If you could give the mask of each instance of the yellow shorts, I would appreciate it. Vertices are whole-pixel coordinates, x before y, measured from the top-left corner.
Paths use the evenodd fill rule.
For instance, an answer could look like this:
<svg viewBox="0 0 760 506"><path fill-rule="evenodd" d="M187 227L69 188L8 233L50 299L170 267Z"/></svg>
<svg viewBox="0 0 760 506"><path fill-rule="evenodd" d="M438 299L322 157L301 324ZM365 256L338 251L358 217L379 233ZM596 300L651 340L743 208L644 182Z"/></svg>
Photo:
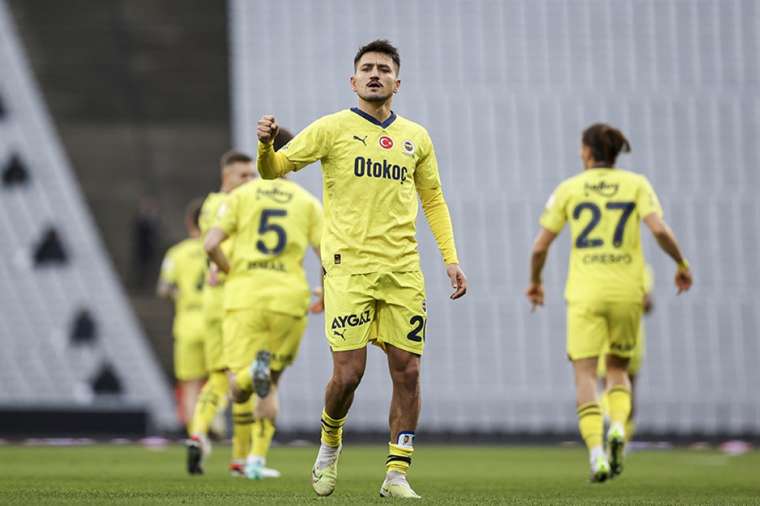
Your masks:
<svg viewBox="0 0 760 506"><path fill-rule="evenodd" d="M204 344L202 339L174 339L174 368L176 380L185 381L205 378L206 372L203 348Z"/></svg>
<svg viewBox="0 0 760 506"><path fill-rule="evenodd" d="M643 309L641 303L629 302L569 302L567 308L567 353L570 360L575 360L600 356L607 353L626 358L632 357L635 347Z"/></svg>
<svg viewBox="0 0 760 506"><path fill-rule="evenodd" d="M223 326L224 362L231 371L236 372L248 368L259 351L266 350L272 353L270 368L274 371L281 371L296 359L301 340L308 320L306 316L300 317L254 308L226 310Z"/></svg>
<svg viewBox="0 0 760 506"><path fill-rule="evenodd" d="M338 276L325 275L325 330L328 341L333 351L343 351L364 348L370 341L385 349L386 343L421 356L424 349L427 317L423 274L419 271L392 273L376 273Z"/></svg>
<svg viewBox="0 0 760 506"><path fill-rule="evenodd" d="M204 350L206 365L209 371L220 371L226 369L226 364L224 360L223 345L223 335L222 331L223 319L215 318L205 322L206 333L204 337Z"/></svg>
<svg viewBox="0 0 760 506"><path fill-rule="evenodd" d="M634 376L639 373L645 353L646 345L646 334L643 322L640 322L636 343L627 368L629 374ZM601 356L600 354L597 370L597 374L598 378L604 378L606 375L606 355L609 351L609 347L605 346Z"/></svg>

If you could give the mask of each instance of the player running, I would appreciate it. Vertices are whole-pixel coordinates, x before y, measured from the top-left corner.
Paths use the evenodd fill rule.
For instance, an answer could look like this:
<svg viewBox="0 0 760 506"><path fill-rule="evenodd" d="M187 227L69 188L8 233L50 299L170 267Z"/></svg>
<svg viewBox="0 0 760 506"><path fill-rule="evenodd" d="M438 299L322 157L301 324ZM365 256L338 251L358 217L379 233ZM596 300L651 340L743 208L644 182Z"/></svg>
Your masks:
<svg viewBox="0 0 760 506"><path fill-rule="evenodd" d="M626 423L631 410L631 386L626 369L636 344L644 294L644 261L640 241L639 221L643 221L649 228L660 246L677 264L675 283L679 294L689 289L692 283L692 274L673 233L663 220L659 201L648 180L643 176L614 167L618 153L631 151L629 143L620 131L604 124L594 124L582 133L581 157L585 171L561 183L549 198L540 221L542 227L534 242L531 261L530 284L526 293L534 308L543 304L544 297L541 274L550 245L569 220L572 243L565 296L567 303L567 353L574 366L577 410L580 432L590 452L591 480L601 482L621 472ZM610 424L607 436L609 460L602 445L603 420L596 393L596 371L598 358L608 344L606 387Z"/></svg>
<svg viewBox="0 0 760 506"><path fill-rule="evenodd" d="M639 324L636 341L627 369L628 378L630 382L631 410L625 424L625 440L627 445L633 438L635 427L636 393L636 382L646 351L646 332L643 318ZM644 269L644 298L642 302L643 315L649 314L653 308L653 299L651 294L654 280L651 267L647 264ZM606 357L609 351L608 342L599 357L597 369L597 378L604 382L607 374L606 363ZM608 413L606 393L602 400L602 407L603 413Z"/></svg>
<svg viewBox="0 0 760 506"><path fill-rule="evenodd" d="M273 115L260 118L256 132L259 140L257 167L263 178L272 179L320 160L322 164L325 229L321 248L325 290L325 329L333 354L333 374L327 386L319 452L312 471L313 488L319 496L330 495L336 487L338 459L342 448L342 431L356 389L365 370L368 342L376 343L386 351L393 389L390 413L390 438L385 479L379 492L386 497L418 497L405 477L412 460L414 436L420 409L419 361L423 352L427 317L424 286L416 240L416 219L419 199L442 255L454 291L450 298L457 299L467 292L467 280L459 265L448 207L444 199L433 144L425 128L392 112L392 96L399 91L400 54L387 40L376 40L360 48L354 59L354 73L350 80L353 91L358 95L358 107L325 116L312 123L277 153L270 145L279 127Z"/></svg>
<svg viewBox="0 0 760 506"><path fill-rule="evenodd" d="M225 409L227 402L228 383L223 353L222 330L224 287L224 276L217 272L215 268L210 268L206 276L207 282L203 284L203 306L204 322L201 328L205 329L204 344L203 348L209 377L203 388L194 414L190 432L191 437L187 442L187 469L190 474L203 474L202 460L210 451L210 443L207 436L210 427L217 413ZM202 207L199 221L201 233L205 237L212 225L219 207L229 193L234 189L250 180L254 176L253 160L247 155L231 150L223 155L220 162L221 184L219 192L210 193L206 198ZM250 448L250 437L252 422L252 405L248 402L232 404L233 432L232 459L229 471L234 475L242 475L245 460ZM205 266L206 258L201 239L199 243ZM229 251L232 245L229 241L222 246Z"/></svg>
<svg viewBox="0 0 760 506"><path fill-rule="evenodd" d="M282 179L271 181L256 179L233 191L219 209L213 228L207 234L204 246L211 259L224 273L228 273L225 290L225 313L223 326L225 362L234 376L231 383L233 398L238 402L248 402L254 389L257 395L253 416L252 448L245 467L246 476L253 479L280 477L279 471L265 467L267 454L274 434L278 407L277 385L284 369L295 360L307 322L307 311L311 295L303 266L304 253L310 247L319 255L323 216L319 201L296 183ZM233 241L232 249L225 254L221 246L224 240ZM311 309L316 312L322 312L321 298Z"/></svg>
<svg viewBox="0 0 760 506"><path fill-rule="evenodd" d="M189 425L206 373L203 350L203 335L202 289L206 262L198 225L200 209L200 201L193 201L188 205L185 215L185 224L188 237L168 250L162 263L157 292L160 297L174 299L175 311L173 326L174 344L174 370L180 392L180 402L183 421Z"/></svg>

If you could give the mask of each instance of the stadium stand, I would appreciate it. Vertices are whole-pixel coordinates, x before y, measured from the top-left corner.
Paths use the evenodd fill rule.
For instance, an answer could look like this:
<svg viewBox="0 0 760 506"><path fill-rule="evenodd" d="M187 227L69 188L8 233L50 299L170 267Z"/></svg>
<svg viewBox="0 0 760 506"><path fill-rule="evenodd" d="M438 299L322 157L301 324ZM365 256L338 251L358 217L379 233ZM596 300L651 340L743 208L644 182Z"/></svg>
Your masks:
<svg viewBox="0 0 760 506"><path fill-rule="evenodd" d="M3 184L0 188L0 251L6 260L0 264L0 413L2 434L57 433L66 432L92 435L174 428L175 421L171 391L139 327L107 257L39 93L21 49L5 2L0 0L0 95L4 113L0 119L0 165L3 169Z"/></svg>
<svg viewBox="0 0 760 506"><path fill-rule="evenodd" d="M555 185L581 168L578 156L581 130L595 120L619 125L632 142L633 153L618 164L649 176L664 203L666 217L681 238L697 279L693 291L677 299L672 284L673 266L647 236L645 249L656 273L655 312L648 320L649 350L642 373L639 402L640 430L652 434L760 434L760 400L754 388L760 384L759 302L753 291L760 283L760 204L754 195L760 186L760 122L760 34L760 5L756 2L714 0L699 2L554 2L546 0L455 2L390 0L386 2L254 2L231 0L234 137L237 148L255 150L255 123L262 114L275 113L280 123L297 132L319 116L355 105L348 83L353 55L361 44L378 37L388 38L400 47L402 88L394 104L398 113L426 125L437 147L444 188L452 211L461 259L472 284L471 294L455 305L446 299L449 289L431 234L421 225L421 248L429 295L428 345L424 361L422 431L487 432L575 432L572 375L564 355L564 285L567 238L562 236L546 268L547 308L532 315L522 294L528 279L528 255L542 207ZM313 319L298 362L285 376L280 429L311 429L322 405L322 391L330 363L320 324ZM389 391L384 361L374 352L349 421L351 429L384 430ZM319 167L310 167L294 178L321 195ZM386 14L405 23L385 23Z"/></svg>

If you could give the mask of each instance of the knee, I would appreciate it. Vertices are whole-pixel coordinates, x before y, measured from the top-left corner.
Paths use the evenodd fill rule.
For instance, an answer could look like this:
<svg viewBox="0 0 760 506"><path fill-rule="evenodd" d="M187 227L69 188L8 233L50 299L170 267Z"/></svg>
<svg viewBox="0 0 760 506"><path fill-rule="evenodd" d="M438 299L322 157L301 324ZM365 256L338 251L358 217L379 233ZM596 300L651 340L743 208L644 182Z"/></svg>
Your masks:
<svg viewBox="0 0 760 506"><path fill-rule="evenodd" d="M357 388L361 381L363 374L362 370L352 368L350 369L343 369L339 371L335 371L333 374L332 381L340 390L347 392L352 392Z"/></svg>
<svg viewBox="0 0 760 506"><path fill-rule="evenodd" d="M394 384L400 386L411 388L416 388L419 382L420 370L420 365L418 360L410 360L403 365L402 367L394 369L391 374Z"/></svg>

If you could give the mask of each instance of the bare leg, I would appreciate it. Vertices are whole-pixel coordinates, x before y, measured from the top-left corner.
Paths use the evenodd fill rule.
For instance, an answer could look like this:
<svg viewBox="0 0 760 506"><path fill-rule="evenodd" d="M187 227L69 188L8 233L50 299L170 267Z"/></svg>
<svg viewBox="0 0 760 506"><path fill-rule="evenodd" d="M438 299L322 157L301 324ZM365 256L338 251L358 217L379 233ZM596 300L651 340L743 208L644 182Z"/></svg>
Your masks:
<svg viewBox="0 0 760 506"><path fill-rule="evenodd" d="M399 432L406 431L414 432L417 426L421 405L419 377L420 373L420 356L389 345L387 349L387 355L390 373L393 384L393 392L389 415L390 435L390 442L396 442Z"/></svg>
<svg viewBox="0 0 760 506"><path fill-rule="evenodd" d="M188 427L188 429L193 418L194 411L204 380L202 379L193 379L195 380L184 381L181 383L181 387L183 411L183 416Z"/></svg>
<svg viewBox="0 0 760 506"><path fill-rule="evenodd" d="M636 388L635 388L637 376L633 374L629 374L630 387L631 397L631 409L629 419L633 421L635 414L635 398L636 400L635 392Z"/></svg>
<svg viewBox="0 0 760 506"><path fill-rule="evenodd" d="M346 416L354 398L354 393L362 378L366 367L367 349L365 348L354 350L333 352L333 374L326 388L325 401L325 410L329 416L335 419L340 419Z"/></svg>
<svg viewBox="0 0 760 506"><path fill-rule="evenodd" d="M629 390L631 389L631 384L627 370L630 359L608 354L606 359L607 363L606 388L607 390L617 386L624 387Z"/></svg>
<svg viewBox="0 0 760 506"><path fill-rule="evenodd" d="M596 376L598 357L592 357L573 361L575 377L576 395L576 408L588 403L597 401L597 394L596 385L597 381Z"/></svg>

